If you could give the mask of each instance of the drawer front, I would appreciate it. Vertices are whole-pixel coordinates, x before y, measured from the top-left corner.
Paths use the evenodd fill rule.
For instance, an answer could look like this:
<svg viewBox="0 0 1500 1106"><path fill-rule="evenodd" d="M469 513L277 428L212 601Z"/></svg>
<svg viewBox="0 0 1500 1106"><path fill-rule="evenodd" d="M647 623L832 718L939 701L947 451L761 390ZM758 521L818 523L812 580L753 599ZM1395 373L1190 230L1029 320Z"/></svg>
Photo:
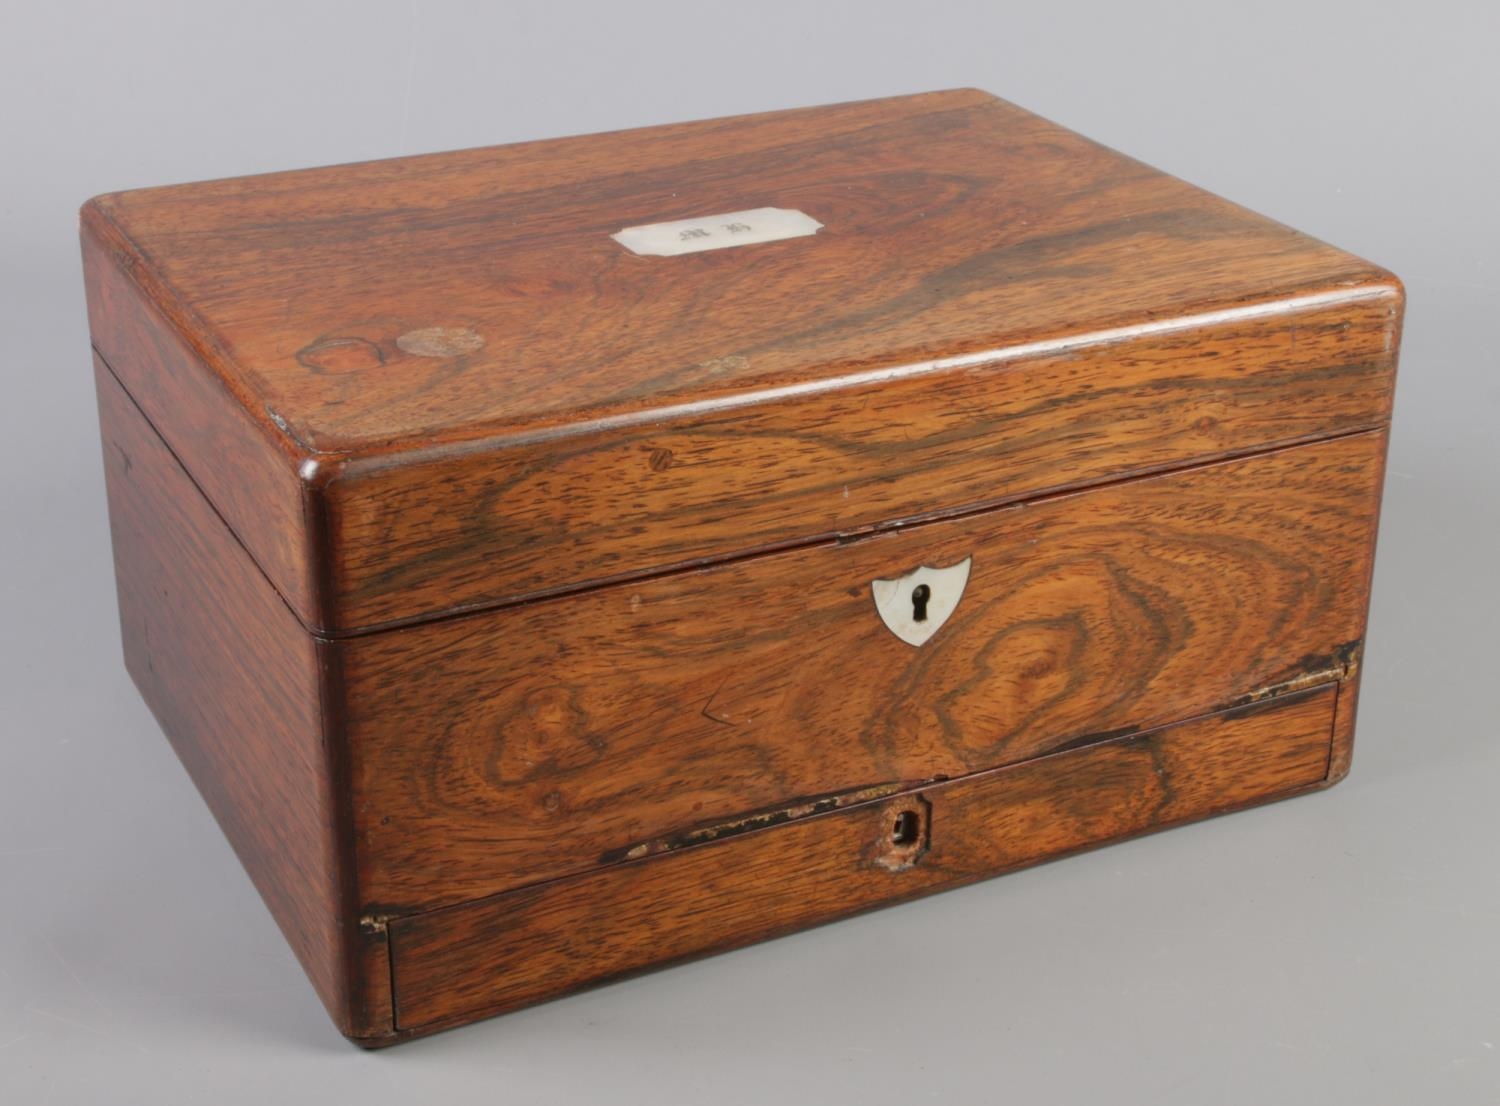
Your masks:
<svg viewBox="0 0 1500 1106"><path fill-rule="evenodd" d="M1372 432L870 536L784 552L329 645L345 674L361 902L371 911L400 916L863 800L919 783L992 769L1060 749L1197 715L1260 695L1341 676L1362 635L1385 435ZM950 618L920 647L898 638L877 613L871 582L969 560L968 582Z"/></svg>
<svg viewBox="0 0 1500 1106"><path fill-rule="evenodd" d="M491 900L393 922L390 931L397 1028L418 1032L510 1009L649 967L746 944L877 906L949 887L1077 849L1317 786L1326 778L1338 687L1326 686L1263 704L1104 743L781 826L495 897Z"/></svg>

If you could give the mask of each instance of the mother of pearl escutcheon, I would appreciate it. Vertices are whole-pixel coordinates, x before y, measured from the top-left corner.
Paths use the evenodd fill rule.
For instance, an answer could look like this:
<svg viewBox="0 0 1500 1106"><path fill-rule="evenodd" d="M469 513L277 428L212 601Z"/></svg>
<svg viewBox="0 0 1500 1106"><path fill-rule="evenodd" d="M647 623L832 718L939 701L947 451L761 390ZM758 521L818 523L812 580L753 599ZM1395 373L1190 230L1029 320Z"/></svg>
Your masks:
<svg viewBox="0 0 1500 1106"><path fill-rule="evenodd" d="M921 646L941 628L956 609L969 579L972 557L947 567L939 568L923 565L902 576L892 579L875 579L871 585L876 609L887 628L901 640L913 646Z"/></svg>

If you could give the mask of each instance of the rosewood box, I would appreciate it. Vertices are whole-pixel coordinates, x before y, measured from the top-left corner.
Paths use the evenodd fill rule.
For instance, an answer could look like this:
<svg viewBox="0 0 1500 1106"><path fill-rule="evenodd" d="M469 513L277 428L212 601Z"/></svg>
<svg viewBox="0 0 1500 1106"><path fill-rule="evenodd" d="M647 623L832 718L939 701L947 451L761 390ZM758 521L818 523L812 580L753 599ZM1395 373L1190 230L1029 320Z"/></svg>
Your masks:
<svg viewBox="0 0 1500 1106"><path fill-rule="evenodd" d="M1123 837L1331 784L1347 772L1403 297L1391 274L977 91L958 91L107 195L84 205L82 234L125 657L129 670L343 1033L372 1047L456 1025L640 970L773 936Z"/></svg>

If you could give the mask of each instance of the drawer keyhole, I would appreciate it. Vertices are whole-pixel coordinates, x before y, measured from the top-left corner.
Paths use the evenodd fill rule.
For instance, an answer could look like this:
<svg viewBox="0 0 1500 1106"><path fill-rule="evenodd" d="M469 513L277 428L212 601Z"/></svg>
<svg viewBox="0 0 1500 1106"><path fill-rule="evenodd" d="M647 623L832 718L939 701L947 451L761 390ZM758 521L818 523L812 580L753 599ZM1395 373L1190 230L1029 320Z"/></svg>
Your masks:
<svg viewBox="0 0 1500 1106"><path fill-rule="evenodd" d="M915 811L907 810L898 814L894 820L891 843L896 846L907 846L917 843L919 831L919 820Z"/></svg>
<svg viewBox="0 0 1500 1106"><path fill-rule="evenodd" d="M927 618L927 606L932 592L928 584L923 583L913 589L911 596L913 607L913 620L917 622L925 622Z"/></svg>
<svg viewBox="0 0 1500 1106"><path fill-rule="evenodd" d="M872 858L877 866L891 872L899 872L912 868L926 852L930 844L931 804L919 794L896 800L894 805L886 808L878 825L879 838L873 843Z"/></svg>

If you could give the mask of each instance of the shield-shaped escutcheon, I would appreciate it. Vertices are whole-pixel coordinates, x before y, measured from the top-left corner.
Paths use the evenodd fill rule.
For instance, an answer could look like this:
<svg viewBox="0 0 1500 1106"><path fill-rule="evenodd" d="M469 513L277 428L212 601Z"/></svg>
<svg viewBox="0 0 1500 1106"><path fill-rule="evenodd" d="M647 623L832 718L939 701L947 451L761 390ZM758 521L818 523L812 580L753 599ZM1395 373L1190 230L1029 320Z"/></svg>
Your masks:
<svg viewBox="0 0 1500 1106"><path fill-rule="evenodd" d="M873 580L871 586L877 612L888 629L904 642L914 646L922 646L946 623L958 605L969 579L972 556L947 567L921 566L899 577Z"/></svg>

